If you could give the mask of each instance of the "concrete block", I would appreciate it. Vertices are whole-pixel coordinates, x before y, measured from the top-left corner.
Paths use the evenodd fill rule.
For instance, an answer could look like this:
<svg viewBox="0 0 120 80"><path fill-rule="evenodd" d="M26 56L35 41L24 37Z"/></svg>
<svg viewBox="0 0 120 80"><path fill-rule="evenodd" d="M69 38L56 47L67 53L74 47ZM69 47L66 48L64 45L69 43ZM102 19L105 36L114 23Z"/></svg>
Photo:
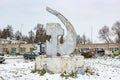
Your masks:
<svg viewBox="0 0 120 80"><path fill-rule="evenodd" d="M84 57L82 56L77 56L67 57L69 56L65 57L67 56L57 57L51 57L47 58L47 57L38 56L36 59L36 64L35 62L36 66L36 69L39 70L43 69L43 68L49 71L51 71L55 73L63 73L65 70L67 73L71 73L73 70L73 72L77 72L78 68L82 67L84 64Z"/></svg>

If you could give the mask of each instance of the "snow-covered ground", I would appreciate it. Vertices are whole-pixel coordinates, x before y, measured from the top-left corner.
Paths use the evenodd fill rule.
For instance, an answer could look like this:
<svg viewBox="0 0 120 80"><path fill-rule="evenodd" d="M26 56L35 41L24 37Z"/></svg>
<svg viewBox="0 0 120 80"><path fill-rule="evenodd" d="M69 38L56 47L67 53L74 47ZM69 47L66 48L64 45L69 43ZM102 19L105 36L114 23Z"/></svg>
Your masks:
<svg viewBox="0 0 120 80"><path fill-rule="evenodd" d="M43 76L39 76L41 75L36 72L37 73L30 73L32 72L30 71L34 69L35 62L34 61L24 60L20 55L19 57L15 58L17 57L5 57L7 58L4 64L0 64L0 80L65 80L67 79L63 78L59 75L61 74L51 74L47 73ZM85 63L84 68L87 69L85 68L90 68L94 73L91 75L87 73L84 74L86 75L82 75L78 74L77 77L78 78L68 78L67 80L119 80L120 78L120 59L108 58L97 58L93 59L85 59Z"/></svg>

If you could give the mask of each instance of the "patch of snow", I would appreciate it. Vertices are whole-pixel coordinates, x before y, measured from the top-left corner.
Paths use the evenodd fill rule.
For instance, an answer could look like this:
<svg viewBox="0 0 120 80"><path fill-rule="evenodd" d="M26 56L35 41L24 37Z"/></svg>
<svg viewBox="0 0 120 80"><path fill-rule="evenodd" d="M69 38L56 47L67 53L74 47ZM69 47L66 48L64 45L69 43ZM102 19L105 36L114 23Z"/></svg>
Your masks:
<svg viewBox="0 0 120 80"><path fill-rule="evenodd" d="M85 59L84 61L85 65L84 63L84 68L90 67L89 68L95 72L91 75L86 73L87 74L83 75L78 74L77 78L72 78L70 77L67 79L61 77L60 74L51 74L47 73L43 76L39 76L41 75L36 72L37 73L31 73L31 69L32 71L35 67L35 61L25 60L21 57L23 56L15 57L13 57L9 56L11 57L6 57L6 60L4 64L0 64L0 80L119 80L120 78L119 73L120 75L120 59L116 59L107 57L108 58L102 58L104 57L99 58Z"/></svg>

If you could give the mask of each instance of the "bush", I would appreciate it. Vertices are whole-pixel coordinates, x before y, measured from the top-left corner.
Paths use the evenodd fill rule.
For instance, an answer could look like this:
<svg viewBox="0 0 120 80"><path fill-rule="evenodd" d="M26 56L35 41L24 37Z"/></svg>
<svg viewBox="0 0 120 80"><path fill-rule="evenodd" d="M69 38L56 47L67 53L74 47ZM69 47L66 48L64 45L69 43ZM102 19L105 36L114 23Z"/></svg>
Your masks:
<svg viewBox="0 0 120 80"><path fill-rule="evenodd" d="M64 78L67 79L70 77L75 78L77 77L77 73L72 71L72 72L68 74L67 72L66 74L66 70L63 74L62 72L60 76L62 77L66 77Z"/></svg>
<svg viewBox="0 0 120 80"><path fill-rule="evenodd" d="M89 75L93 75L95 73L90 67L86 67L85 72L85 73Z"/></svg>
<svg viewBox="0 0 120 80"><path fill-rule="evenodd" d="M70 77L75 78L77 77L77 73L72 71L69 75Z"/></svg>
<svg viewBox="0 0 120 80"><path fill-rule="evenodd" d="M95 55L94 54L90 52L88 52L80 54L84 56L84 58L91 58Z"/></svg>
<svg viewBox="0 0 120 80"><path fill-rule="evenodd" d="M41 69L39 73L42 77L46 72L46 71L47 70L43 69L42 70Z"/></svg>
<svg viewBox="0 0 120 80"><path fill-rule="evenodd" d="M46 70L45 69L37 70L33 69L32 71L31 69L31 73L36 73L37 71L39 75L40 74L42 77L46 72Z"/></svg>
<svg viewBox="0 0 120 80"><path fill-rule="evenodd" d="M120 53L120 51L118 50L116 50L113 52L114 56L118 56Z"/></svg>

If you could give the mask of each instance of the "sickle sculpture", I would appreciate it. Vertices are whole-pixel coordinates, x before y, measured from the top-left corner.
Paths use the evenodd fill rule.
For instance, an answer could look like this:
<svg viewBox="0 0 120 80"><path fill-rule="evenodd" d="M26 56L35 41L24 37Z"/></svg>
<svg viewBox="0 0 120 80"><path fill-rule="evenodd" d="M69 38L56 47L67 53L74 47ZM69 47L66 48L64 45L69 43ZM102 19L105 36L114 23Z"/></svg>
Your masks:
<svg viewBox="0 0 120 80"><path fill-rule="evenodd" d="M64 39L64 43L62 44L58 44L59 46L58 45L59 50L58 48L58 53L60 53L62 55L67 55L71 54L74 50L76 46L76 33L74 28L72 24L60 13L48 7L46 7L46 10L60 19L63 24L65 25L67 32L67 34Z"/></svg>

